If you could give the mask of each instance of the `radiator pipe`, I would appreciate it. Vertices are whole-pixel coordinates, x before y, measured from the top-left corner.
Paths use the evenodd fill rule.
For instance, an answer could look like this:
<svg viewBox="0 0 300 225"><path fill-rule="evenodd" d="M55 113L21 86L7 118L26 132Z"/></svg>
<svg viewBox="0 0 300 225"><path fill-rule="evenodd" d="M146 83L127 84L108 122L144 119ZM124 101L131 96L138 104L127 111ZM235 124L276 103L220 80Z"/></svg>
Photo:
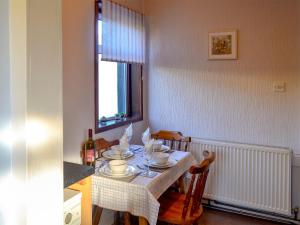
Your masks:
<svg viewBox="0 0 300 225"><path fill-rule="evenodd" d="M280 218L290 220L292 220L296 222L299 222L300 220L296 219L296 217L294 218L287 216L282 215L280 214L269 212L263 210L259 210L246 207L234 205L232 204L226 203L219 201L203 198L203 200L207 200L208 202L208 204L203 204L204 206L213 208L216 207L220 209L225 209L220 207L214 206L211 204L211 200L212 201L216 204L230 207L238 209L250 211L251 212L263 214ZM252 214L250 214L245 212L242 214L250 215ZM267 217L265 217L263 218L267 219ZM235 210L231 210L229 211L233 211ZM237 212L236 210L235 212ZM264 216L260 216L262 217Z"/></svg>
<svg viewBox="0 0 300 225"><path fill-rule="evenodd" d="M282 219L272 219L269 217L260 215L260 216L249 213L244 211L238 210L229 209L213 205L209 205L204 203L203 206L203 207L208 208L225 212L238 214L241 215L247 216L255 218L264 219L264 220L277 222L285 224L295 225L299 225L299 223L294 222L290 221L286 221Z"/></svg>

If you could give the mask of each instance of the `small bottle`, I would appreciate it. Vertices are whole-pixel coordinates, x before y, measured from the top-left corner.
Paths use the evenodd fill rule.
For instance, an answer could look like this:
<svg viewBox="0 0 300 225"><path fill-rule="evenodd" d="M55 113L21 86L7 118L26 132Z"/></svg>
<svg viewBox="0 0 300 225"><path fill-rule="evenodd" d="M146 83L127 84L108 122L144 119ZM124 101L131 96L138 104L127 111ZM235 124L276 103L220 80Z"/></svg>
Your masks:
<svg viewBox="0 0 300 225"><path fill-rule="evenodd" d="M89 129L88 132L88 139L85 143L84 150L84 164L93 166L94 165L95 157L95 151L93 138L93 134L92 129Z"/></svg>

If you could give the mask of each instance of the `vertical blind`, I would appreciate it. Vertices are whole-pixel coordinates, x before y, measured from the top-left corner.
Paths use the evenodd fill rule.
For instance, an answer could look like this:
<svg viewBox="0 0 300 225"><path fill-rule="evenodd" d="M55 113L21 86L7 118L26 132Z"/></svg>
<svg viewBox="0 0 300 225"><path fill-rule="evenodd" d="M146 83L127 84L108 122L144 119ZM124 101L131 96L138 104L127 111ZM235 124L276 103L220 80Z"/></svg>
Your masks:
<svg viewBox="0 0 300 225"><path fill-rule="evenodd" d="M140 13L134 11L115 3L108 0L103 0L102 3L102 60L109 61L132 63L145 63L145 28L144 15Z"/></svg>

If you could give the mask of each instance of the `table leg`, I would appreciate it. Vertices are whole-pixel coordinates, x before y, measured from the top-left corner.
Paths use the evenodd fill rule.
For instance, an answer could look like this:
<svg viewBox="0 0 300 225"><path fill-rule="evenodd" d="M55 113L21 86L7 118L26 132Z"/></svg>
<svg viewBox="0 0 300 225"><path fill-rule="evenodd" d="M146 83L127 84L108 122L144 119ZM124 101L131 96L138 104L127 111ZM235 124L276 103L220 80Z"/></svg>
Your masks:
<svg viewBox="0 0 300 225"><path fill-rule="evenodd" d="M139 225L148 225L148 224L147 220L143 217L139 217Z"/></svg>
<svg viewBox="0 0 300 225"><path fill-rule="evenodd" d="M92 194L91 176L90 176L86 178L68 187L68 188L82 192L81 207L81 225L91 225L92 223L92 199L91 192Z"/></svg>
<svg viewBox="0 0 300 225"><path fill-rule="evenodd" d="M114 211L114 221L113 225L116 225L120 224L121 219L120 216L120 212L118 211Z"/></svg>
<svg viewBox="0 0 300 225"><path fill-rule="evenodd" d="M104 208L102 208L98 206L94 206L93 215L93 220L92 224L94 225L98 225L100 221L103 209Z"/></svg>
<svg viewBox="0 0 300 225"><path fill-rule="evenodd" d="M124 212L124 224L126 225L130 225L131 224L130 221L130 213L126 212Z"/></svg>

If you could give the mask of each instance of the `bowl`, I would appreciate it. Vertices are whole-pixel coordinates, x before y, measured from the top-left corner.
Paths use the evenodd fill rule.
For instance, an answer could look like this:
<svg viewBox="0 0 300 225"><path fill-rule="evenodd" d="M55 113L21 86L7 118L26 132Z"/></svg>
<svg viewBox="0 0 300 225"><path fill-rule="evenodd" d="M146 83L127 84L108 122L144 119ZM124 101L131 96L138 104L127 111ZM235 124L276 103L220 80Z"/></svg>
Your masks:
<svg viewBox="0 0 300 225"><path fill-rule="evenodd" d="M166 164L168 161L170 155L168 153L156 152L154 153L153 154L153 160L154 160L156 164Z"/></svg>
<svg viewBox="0 0 300 225"><path fill-rule="evenodd" d="M115 174L123 174L125 173L128 166L127 163L127 161L123 160L111 160L109 163L109 167L112 173Z"/></svg>
<svg viewBox="0 0 300 225"><path fill-rule="evenodd" d="M162 148L163 141L159 140L155 140L152 146L153 150L156 151L161 151L161 146Z"/></svg>

